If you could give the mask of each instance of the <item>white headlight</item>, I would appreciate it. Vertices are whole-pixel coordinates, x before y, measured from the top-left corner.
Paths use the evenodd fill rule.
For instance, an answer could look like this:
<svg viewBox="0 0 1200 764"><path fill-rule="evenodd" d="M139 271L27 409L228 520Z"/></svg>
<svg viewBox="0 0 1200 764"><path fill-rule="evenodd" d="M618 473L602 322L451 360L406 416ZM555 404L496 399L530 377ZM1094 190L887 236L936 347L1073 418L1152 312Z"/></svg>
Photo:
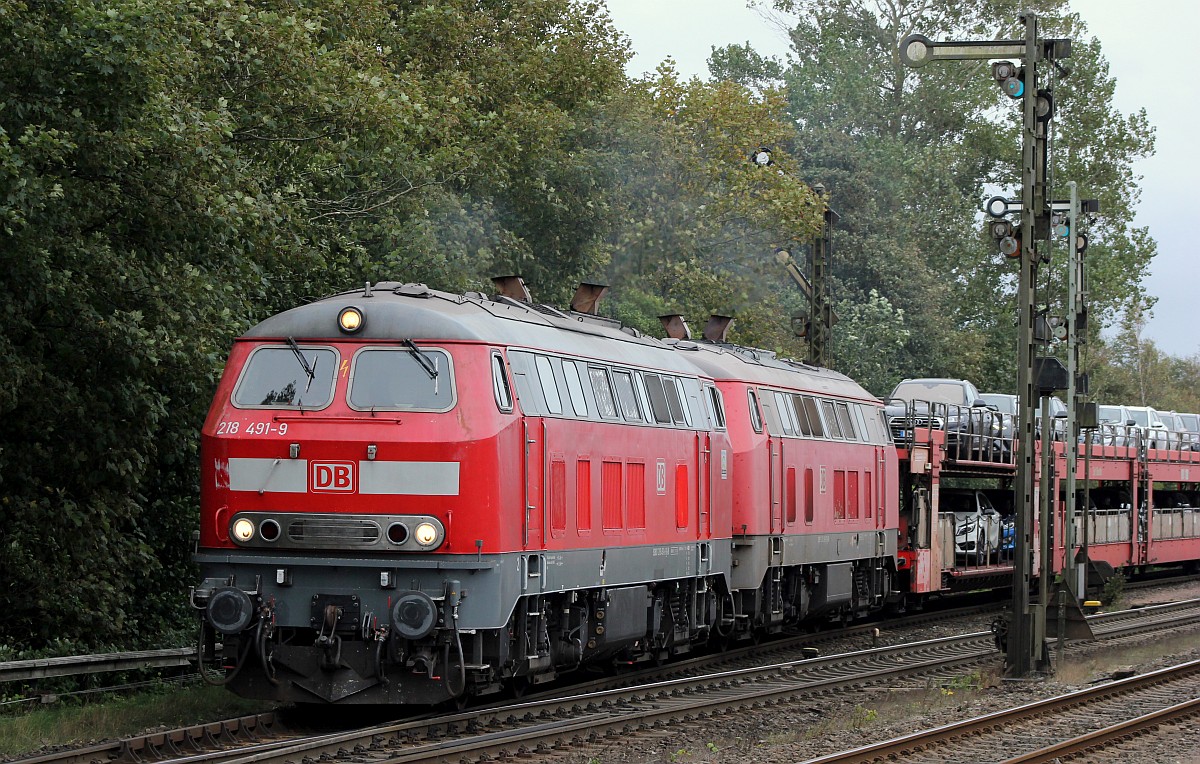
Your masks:
<svg viewBox="0 0 1200 764"><path fill-rule="evenodd" d="M433 545L438 539L438 530L434 524L427 522L423 522L417 526L413 534L415 539L419 545L427 547Z"/></svg>
<svg viewBox="0 0 1200 764"><path fill-rule="evenodd" d="M245 518L239 518L233 523L232 530L232 535L236 541L247 542L252 539L255 533L255 527L252 521Z"/></svg>

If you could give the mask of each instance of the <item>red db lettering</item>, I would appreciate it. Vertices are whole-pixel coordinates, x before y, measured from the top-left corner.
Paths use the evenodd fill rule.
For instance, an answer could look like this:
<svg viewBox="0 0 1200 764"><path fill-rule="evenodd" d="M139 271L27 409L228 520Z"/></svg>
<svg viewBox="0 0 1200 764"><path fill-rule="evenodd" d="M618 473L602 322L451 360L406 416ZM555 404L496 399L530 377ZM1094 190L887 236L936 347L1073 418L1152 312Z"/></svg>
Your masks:
<svg viewBox="0 0 1200 764"><path fill-rule="evenodd" d="M354 462L313 462L311 467L310 480L310 490L314 492L337 492L346 493L355 491L354 476Z"/></svg>

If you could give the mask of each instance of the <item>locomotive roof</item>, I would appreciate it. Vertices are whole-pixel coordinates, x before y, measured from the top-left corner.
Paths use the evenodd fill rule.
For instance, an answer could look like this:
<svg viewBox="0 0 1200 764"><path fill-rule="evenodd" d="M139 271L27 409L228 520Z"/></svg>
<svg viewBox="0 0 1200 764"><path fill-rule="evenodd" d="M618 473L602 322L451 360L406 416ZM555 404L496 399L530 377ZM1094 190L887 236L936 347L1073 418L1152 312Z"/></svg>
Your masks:
<svg viewBox="0 0 1200 764"><path fill-rule="evenodd" d="M716 344L686 340L669 340L676 349L687 353L691 361L714 379L740 380L785 389L799 390L819 394L878 402L878 399L849 377L833 370L776 357L773 352L727 344Z"/></svg>
<svg viewBox="0 0 1200 764"><path fill-rule="evenodd" d="M357 307L364 315L363 326L352 338L370 340L464 341L519 346L634 365L647 365L694 375L697 370L660 340L642 334L612 319L523 302L500 296L490 298L478 292L459 295L431 289L424 285L381 282L370 286L338 294L274 315L248 330L243 337L253 339L286 338L340 341L348 338L337 329L337 317L345 307Z"/></svg>

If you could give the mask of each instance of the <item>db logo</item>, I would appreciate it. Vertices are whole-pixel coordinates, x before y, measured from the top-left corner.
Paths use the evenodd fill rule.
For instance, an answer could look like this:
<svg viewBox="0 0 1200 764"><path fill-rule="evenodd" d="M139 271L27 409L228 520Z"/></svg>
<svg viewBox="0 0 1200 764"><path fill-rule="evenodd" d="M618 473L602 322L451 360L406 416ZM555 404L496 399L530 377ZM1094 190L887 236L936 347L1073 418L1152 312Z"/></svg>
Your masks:
<svg viewBox="0 0 1200 764"><path fill-rule="evenodd" d="M312 462L310 472L310 490L314 492L334 492L351 493L355 491L354 470L355 466L354 462Z"/></svg>

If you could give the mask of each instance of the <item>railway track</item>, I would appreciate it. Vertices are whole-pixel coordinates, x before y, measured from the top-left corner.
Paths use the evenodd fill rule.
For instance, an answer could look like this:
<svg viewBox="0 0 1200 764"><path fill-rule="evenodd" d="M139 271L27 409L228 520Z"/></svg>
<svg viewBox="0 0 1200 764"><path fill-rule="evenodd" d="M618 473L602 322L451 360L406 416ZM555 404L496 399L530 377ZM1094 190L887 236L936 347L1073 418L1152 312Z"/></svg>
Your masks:
<svg viewBox="0 0 1200 764"><path fill-rule="evenodd" d="M80 762L151 759L199 764L278 764L305 760L352 761L356 764L397 764L432 759L474 761L557 752L596 744L742 710L787 704L801 697L893 682L906 677L950 677L1001 661L988 631L817 658L797 657L762 665L760 648L758 665L667 679L607 690L586 689L572 694L479 708L450 715L433 715L352 731L290 739L258 740L222 750L179 756L163 745L142 753L126 744L119 752L65 753L24 760L21 764L76 764ZM1115 639L1132 634L1200 621L1200 600L1092 616L1092 626L1099 639Z"/></svg>
<svg viewBox="0 0 1200 764"><path fill-rule="evenodd" d="M1003 764L1061 762L1093 754L1098 750L1148 728L1200 714L1200 661L1194 661L925 731L841 753L810 760L805 764L856 764L891 761L975 764L980 761L995 761L997 750L1017 754L1003 760Z"/></svg>
<svg viewBox="0 0 1200 764"><path fill-rule="evenodd" d="M101 654L95 654L5 662L0 662L0 684L9 683L32 682L51 677L85 676L118 671L147 671L166 668L195 668L195 647ZM935 608L899 618L892 618L826 632L808 633L795 638L814 646L859 635L865 636L879 628L894 630L916 624L933 622L972 613L999 612L1000 606L993 603L947 611ZM108 686L96 686L74 691L69 690L13 698L0 705L37 702L44 703L67 697L134 690L159 682L159 679ZM1165 586L1193 581L1195 577L1190 575L1164 576L1151 576L1144 579L1127 581L1124 587L1129 590ZM199 673L189 672L173 676L172 681L186 683L200 680ZM640 678L653 672L633 672L625 676Z"/></svg>

